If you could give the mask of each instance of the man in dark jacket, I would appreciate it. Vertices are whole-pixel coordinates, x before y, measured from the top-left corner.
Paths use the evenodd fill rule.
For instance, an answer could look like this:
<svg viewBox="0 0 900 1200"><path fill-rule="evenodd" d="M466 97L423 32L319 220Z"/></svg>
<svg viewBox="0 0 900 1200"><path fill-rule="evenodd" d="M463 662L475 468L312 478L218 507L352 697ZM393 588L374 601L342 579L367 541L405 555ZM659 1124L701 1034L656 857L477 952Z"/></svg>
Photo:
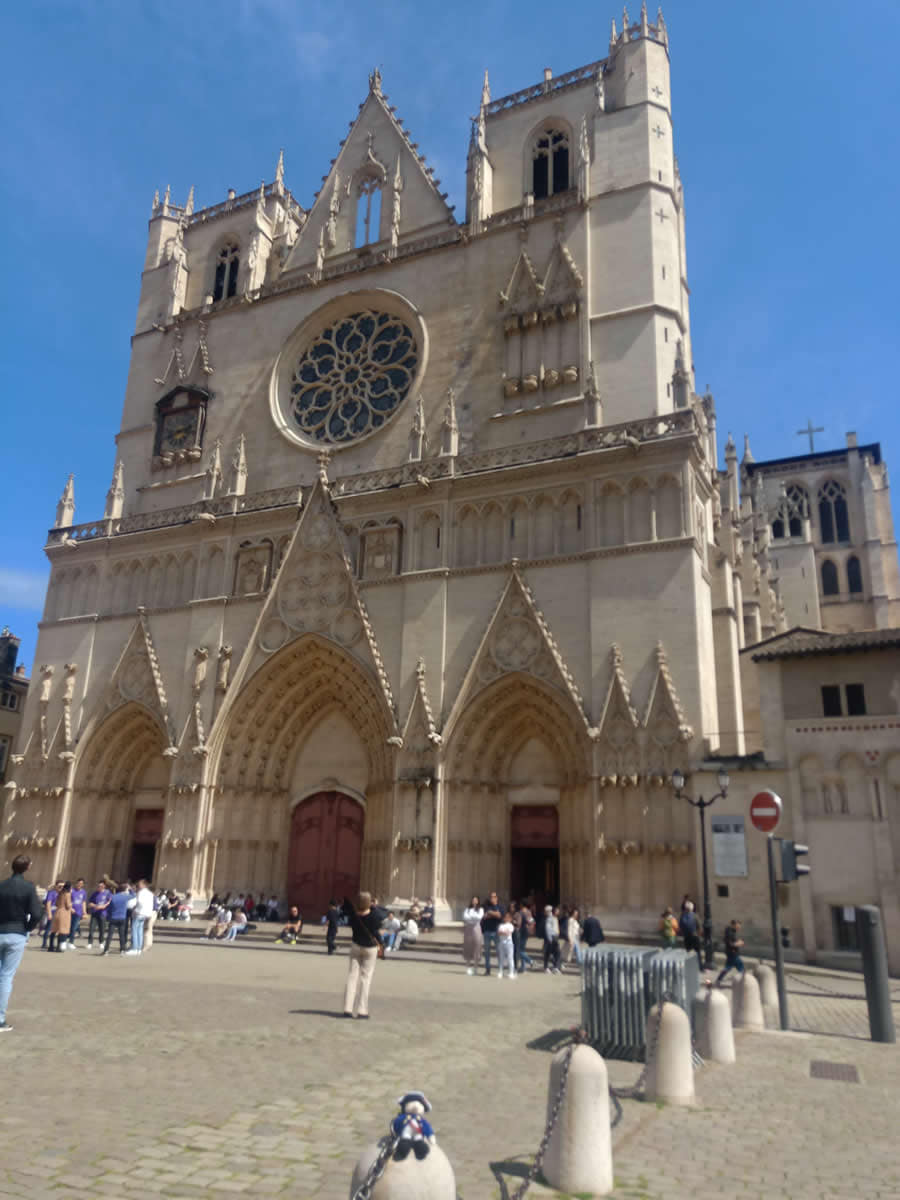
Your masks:
<svg viewBox="0 0 900 1200"><path fill-rule="evenodd" d="M591 947L595 946L601 943L606 939L600 923L597 917L589 913L585 918L582 929L582 942Z"/></svg>
<svg viewBox="0 0 900 1200"><path fill-rule="evenodd" d="M34 884L23 877L31 864L30 858L21 854L12 861L13 874L0 884L0 1033L9 1032L13 1027L6 1022L6 1012L15 974L23 956L29 931L38 925L42 915L43 909Z"/></svg>

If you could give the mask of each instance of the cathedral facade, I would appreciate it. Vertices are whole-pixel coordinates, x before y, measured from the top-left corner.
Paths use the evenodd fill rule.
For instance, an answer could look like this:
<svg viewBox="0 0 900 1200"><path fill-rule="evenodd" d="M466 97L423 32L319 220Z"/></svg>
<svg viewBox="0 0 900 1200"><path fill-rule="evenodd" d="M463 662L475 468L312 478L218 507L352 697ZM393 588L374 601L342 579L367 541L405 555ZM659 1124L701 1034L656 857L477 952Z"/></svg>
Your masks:
<svg viewBox="0 0 900 1200"><path fill-rule="evenodd" d="M215 891L273 892L311 913L362 883L393 903L432 894L444 920L484 889L573 901L637 929L698 884L699 850L693 811L669 786L673 768L698 776L714 756L745 756L741 649L788 628L772 547L791 536L774 523L787 498L729 444L719 471L714 400L694 390L682 185L673 149L667 28L643 13L613 32L606 58L495 99L486 75L466 161L466 218L458 219L374 71L367 94L319 192L305 208L287 189L282 158L271 183L204 209L155 197L112 483L102 519L75 525L73 480L65 488L46 547L52 570L24 731L5 799L6 848L28 847L40 876L144 875L205 898ZM891 617L866 566L867 612Z"/></svg>

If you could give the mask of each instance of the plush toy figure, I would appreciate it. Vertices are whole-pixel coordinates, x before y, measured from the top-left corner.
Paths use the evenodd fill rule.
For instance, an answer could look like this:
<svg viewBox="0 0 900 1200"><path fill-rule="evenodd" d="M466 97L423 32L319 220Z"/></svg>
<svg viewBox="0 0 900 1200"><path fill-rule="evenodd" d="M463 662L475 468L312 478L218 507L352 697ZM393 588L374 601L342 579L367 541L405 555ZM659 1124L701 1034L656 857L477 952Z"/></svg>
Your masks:
<svg viewBox="0 0 900 1200"><path fill-rule="evenodd" d="M410 1091L399 1099L400 1112L391 1122L391 1132L399 1138L393 1157L400 1161L404 1160L412 1150L418 1160L424 1159L429 1152L431 1144L437 1144L434 1132L429 1122L424 1118L424 1114L431 1111L431 1106L424 1094L419 1091Z"/></svg>

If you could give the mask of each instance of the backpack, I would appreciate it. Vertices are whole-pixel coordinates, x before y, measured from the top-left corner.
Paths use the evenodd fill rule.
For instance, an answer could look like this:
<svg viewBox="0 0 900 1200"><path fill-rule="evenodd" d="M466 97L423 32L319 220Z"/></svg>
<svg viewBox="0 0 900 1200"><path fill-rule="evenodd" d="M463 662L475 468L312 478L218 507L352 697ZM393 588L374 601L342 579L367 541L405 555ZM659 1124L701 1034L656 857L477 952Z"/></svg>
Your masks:
<svg viewBox="0 0 900 1200"><path fill-rule="evenodd" d="M523 914L523 924L522 926L527 936L533 936L536 931L536 925L533 916L529 914Z"/></svg>

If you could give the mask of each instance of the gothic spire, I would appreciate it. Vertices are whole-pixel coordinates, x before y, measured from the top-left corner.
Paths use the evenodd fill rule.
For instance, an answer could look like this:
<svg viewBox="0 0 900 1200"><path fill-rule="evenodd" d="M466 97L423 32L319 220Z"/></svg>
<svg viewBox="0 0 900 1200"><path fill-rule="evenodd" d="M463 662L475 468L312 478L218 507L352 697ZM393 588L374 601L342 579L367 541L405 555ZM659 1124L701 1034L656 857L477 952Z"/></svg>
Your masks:
<svg viewBox="0 0 900 1200"><path fill-rule="evenodd" d="M646 0L642 0L640 17L641 33L642 37L647 37L649 33L649 26Z"/></svg>
<svg viewBox="0 0 900 1200"><path fill-rule="evenodd" d="M106 502L104 514L105 519L116 520L122 516L125 495L124 486L124 468L121 460L117 460L114 469L111 484L106 496Z"/></svg>
<svg viewBox="0 0 900 1200"><path fill-rule="evenodd" d="M247 468L245 448L245 438L241 433L231 462L231 477L229 491L229 495L240 496L244 495L246 490Z"/></svg>
<svg viewBox="0 0 900 1200"><path fill-rule="evenodd" d="M382 78L380 69L376 66L373 72L369 76L369 86L370 92L379 97L382 97Z"/></svg>
<svg viewBox="0 0 900 1200"><path fill-rule="evenodd" d="M65 528L72 526L75 509L74 492L74 474L69 474L68 479L56 508L55 528Z"/></svg>
<svg viewBox="0 0 900 1200"><path fill-rule="evenodd" d="M157 188L154 193L151 212L151 216L155 216L160 206L160 200L159 191Z"/></svg>
<svg viewBox="0 0 900 1200"><path fill-rule="evenodd" d="M488 69L485 69L483 83L481 99L481 107L484 108L490 103L491 97Z"/></svg>
<svg viewBox="0 0 900 1200"><path fill-rule="evenodd" d="M171 186L167 183L162 204L163 213L167 216L171 200Z"/></svg>
<svg viewBox="0 0 900 1200"><path fill-rule="evenodd" d="M744 452L742 460L742 464L756 462L750 446L749 434L744 433Z"/></svg>
<svg viewBox="0 0 900 1200"><path fill-rule="evenodd" d="M276 168L275 179L276 186L279 188L283 188L284 180L284 149L280 149Z"/></svg>
<svg viewBox="0 0 900 1200"><path fill-rule="evenodd" d="M659 39L664 45L668 45L668 38L667 29L661 7L659 7L657 15L657 31Z"/></svg>
<svg viewBox="0 0 900 1200"><path fill-rule="evenodd" d="M195 202L194 195L195 190L193 184L190 188L187 200L185 206L185 215L193 215Z"/></svg>
<svg viewBox="0 0 900 1200"><path fill-rule="evenodd" d="M629 42L629 34L630 20L626 5L623 6L623 21L622 42Z"/></svg>
<svg viewBox="0 0 900 1200"><path fill-rule="evenodd" d="M611 26L609 50L610 55L614 52L618 39L617 25L614 16L611 21Z"/></svg>

